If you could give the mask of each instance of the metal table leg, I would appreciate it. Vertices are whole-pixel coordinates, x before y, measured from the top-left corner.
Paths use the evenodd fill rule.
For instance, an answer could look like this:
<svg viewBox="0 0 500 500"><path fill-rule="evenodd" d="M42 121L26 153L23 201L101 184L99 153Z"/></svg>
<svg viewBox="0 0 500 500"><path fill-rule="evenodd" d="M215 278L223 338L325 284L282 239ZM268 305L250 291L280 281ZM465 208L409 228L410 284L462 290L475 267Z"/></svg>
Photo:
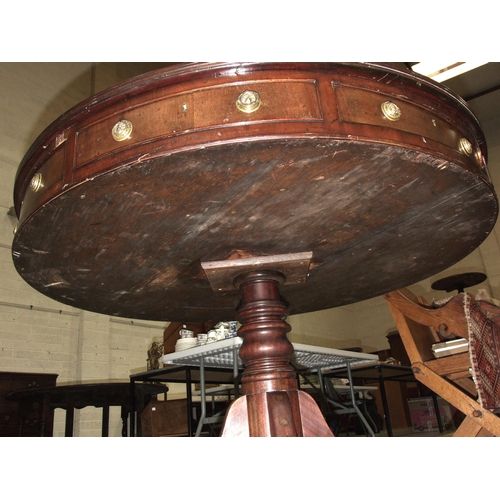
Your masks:
<svg viewBox="0 0 500 500"><path fill-rule="evenodd" d="M186 369L186 388L187 410L187 418L188 436L191 437L193 436L193 420L192 407L193 409L192 400L192 383L191 370L188 366Z"/></svg>
<svg viewBox="0 0 500 500"><path fill-rule="evenodd" d="M358 416L368 432L372 436L370 437L375 437L375 434L373 430L362 413L359 409L356 403L355 394L354 392L352 376L350 363L348 360L347 365L347 371L350 387L351 399L354 408Z"/></svg>
<svg viewBox="0 0 500 500"><path fill-rule="evenodd" d="M387 429L388 436L391 437L393 436L392 422L391 421L386 392L385 386L384 379L380 366L376 366L379 374L379 383L385 420Z"/></svg>
<svg viewBox="0 0 500 500"><path fill-rule="evenodd" d="M202 428L204 424L204 420L206 416L206 410L205 387L205 381L204 364L204 360L203 355L200 359L200 381L201 403L201 413L199 422L195 433L195 437L199 437L201 433Z"/></svg>

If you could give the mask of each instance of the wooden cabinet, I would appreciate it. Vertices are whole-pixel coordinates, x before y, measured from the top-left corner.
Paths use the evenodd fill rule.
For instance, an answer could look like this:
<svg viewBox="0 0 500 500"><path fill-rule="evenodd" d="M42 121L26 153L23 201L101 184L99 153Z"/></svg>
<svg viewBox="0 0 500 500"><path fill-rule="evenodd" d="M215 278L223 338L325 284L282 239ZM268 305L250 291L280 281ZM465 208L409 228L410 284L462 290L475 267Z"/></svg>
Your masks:
<svg viewBox="0 0 500 500"><path fill-rule="evenodd" d="M20 422L18 406L17 402L6 399L7 395L15 391L39 387L55 387L58 374L23 373L13 372L0 372L0 437L19 436L20 426ZM39 403L34 402L31 408L28 408L23 430L23 435L32 437L40 435L40 417L41 413L37 406ZM50 422L46 422L45 436L49 432L51 436L53 424L53 412L50 416Z"/></svg>

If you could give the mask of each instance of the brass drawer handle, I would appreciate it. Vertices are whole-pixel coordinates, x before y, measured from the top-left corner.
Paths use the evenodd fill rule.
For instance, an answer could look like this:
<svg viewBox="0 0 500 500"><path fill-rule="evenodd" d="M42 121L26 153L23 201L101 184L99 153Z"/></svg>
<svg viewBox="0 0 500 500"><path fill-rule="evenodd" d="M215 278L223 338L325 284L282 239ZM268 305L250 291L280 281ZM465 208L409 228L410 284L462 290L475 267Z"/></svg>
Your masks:
<svg viewBox="0 0 500 500"><path fill-rule="evenodd" d="M245 113L252 113L259 109L261 102L260 96L258 92L249 90L246 90L240 94L236 102L236 105L239 110Z"/></svg>
<svg viewBox="0 0 500 500"><path fill-rule="evenodd" d="M391 101L385 101L385 102L381 104L381 109L383 113L386 118L392 121L398 121L401 117L401 109L396 104Z"/></svg>
<svg viewBox="0 0 500 500"><path fill-rule="evenodd" d="M463 154L467 156L471 155L473 151L472 144L465 138L461 138L459 141L459 151Z"/></svg>
<svg viewBox="0 0 500 500"><path fill-rule="evenodd" d="M37 192L43 188L44 186L43 181L43 177L41 173L36 173L32 178L30 182L30 187L33 192Z"/></svg>
<svg viewBox="0 0 500 500"><path fill-rule="evenodd" d="M132 124L129 120L122 119L113 126L112 133L114 140L120 142L126 140L131 136L133 128Z"/></svg>

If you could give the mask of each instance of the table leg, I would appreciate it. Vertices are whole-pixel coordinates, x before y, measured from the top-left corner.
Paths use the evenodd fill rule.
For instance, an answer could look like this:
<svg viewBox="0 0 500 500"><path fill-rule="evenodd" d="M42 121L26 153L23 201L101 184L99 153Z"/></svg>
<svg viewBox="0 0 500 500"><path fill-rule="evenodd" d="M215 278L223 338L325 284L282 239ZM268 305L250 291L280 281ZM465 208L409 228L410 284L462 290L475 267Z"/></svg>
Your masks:
<svg viewBox="0 0 500 500"><path fill-rule="evenodd" d="M326 394L326 391L323 379L322 372L321 368L318 368L317 371L318 380L319 388L322 394Z"/></svg>
<svg viewBox="0 0 500 500"><path fill-rule="evenodd" d="M49 420L50 416L51 409L50 406L50 396L46 393L43 398L42 408L41 415L41 436L45 436L46 434L46 429L47 421Z"/></svg>
<svg viewBox="0 0 500 500"><path fill-rule="evenodd" d="M122 437L127 437L128 433L128 431L127 433L128 428L129 406L127 405L125 406L121 406L121 411L122 427L122 431L121 433Z"/></svg>
<svg viewBox="0 0 500 500"><path fill-rule="evenodd" d="M188 436L193 437L193 425L192 406L193 408L192 401L192 384L191 369L186 367L186 387L187 409L187 416Z"/></svg>
<svg viewBox="0 0 500 500"><path fill-rule="evenodd" d="M350 362L347 362L347 371L350 388L351 399L354 409L364 426L366 431L370 434L371 437L375 437L375 433L371 427L368 423L365 417L359 409L358 405L356 403L355 393L354 393L352 376Z"/></svg>
<svg viewBox="0 0 500 500"><path fill-rule="evenodd" d="M101 436L104 437L108 437L109 435L109 405L103 405L102 414L102 431Z"/></svg>
<svg viewBox="0 0 500 500"><path fill-rule="evenodd" d="M393 436L392 422L391 421L385 386L384 377L379 365L377 368L379 375L379 383L384 413L385 421L387 429L387 433L389 437Z"/></svg>
<svg viewBox="0 0 500 500"><path fill-rule="evenodd" d="M200 381L201 403L201 413L197 428L195 434L195 438L200 436L206 414L205 385L204 359L202 355L200 358Z"/></svg>
<svg viewBox="0 0 500 500"><path fill-rule="evenodd" d="M24 426L26 419L27 413L28 411L26 407L26 403L22 400L18 402L18 421L19 425L18 430L18 437L23 437L24 430Z"/></svg>
<svg viewBox="0 0 500 500"><path fill-rule="evenodd" d="M239 354L246 367L241 380L244 395L233 402L227 414L222 436L329 436L333 435L318 407L310 395L298 390L297 377L290 363L293 353L293 346L287 338L290 327L286 322L287 311L279 292L279 285L284 283L285 276L277 271L252 271L237 278L235 285L242 293L241 306L237 312L237 318L242 325L237 333L244 339Z"/></svg>
<svg viewBox="0 0 500 500"><path fill-rule="evenodd" d="M66 409L65 435L65 437L72 437L73 435L74 417L74 407L72 403L68 403Z"/></svg>

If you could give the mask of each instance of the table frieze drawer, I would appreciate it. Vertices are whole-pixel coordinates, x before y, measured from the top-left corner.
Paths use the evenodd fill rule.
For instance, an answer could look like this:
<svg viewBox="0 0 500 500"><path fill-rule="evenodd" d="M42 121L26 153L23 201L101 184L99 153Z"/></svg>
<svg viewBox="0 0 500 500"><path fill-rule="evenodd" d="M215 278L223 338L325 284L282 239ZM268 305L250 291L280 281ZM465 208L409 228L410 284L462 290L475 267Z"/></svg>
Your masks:
<svg viewBox="0 0 500 500"><path fill-rule="evenodd" d="M192 91L139 104L123 102L116 106L116 111L110 110L104 119L87 125L78 131L76 137L76 149L75 168L79 168L93 160L133 146L175 135L215 128L221 129L241 125L250 125L255 123L297 121L322 121L322 116L315 80L271 81L259 80L246 82L242 84L229 84ZM113 130L121 121L124 134L122 138L113 136Z"/></svg>

